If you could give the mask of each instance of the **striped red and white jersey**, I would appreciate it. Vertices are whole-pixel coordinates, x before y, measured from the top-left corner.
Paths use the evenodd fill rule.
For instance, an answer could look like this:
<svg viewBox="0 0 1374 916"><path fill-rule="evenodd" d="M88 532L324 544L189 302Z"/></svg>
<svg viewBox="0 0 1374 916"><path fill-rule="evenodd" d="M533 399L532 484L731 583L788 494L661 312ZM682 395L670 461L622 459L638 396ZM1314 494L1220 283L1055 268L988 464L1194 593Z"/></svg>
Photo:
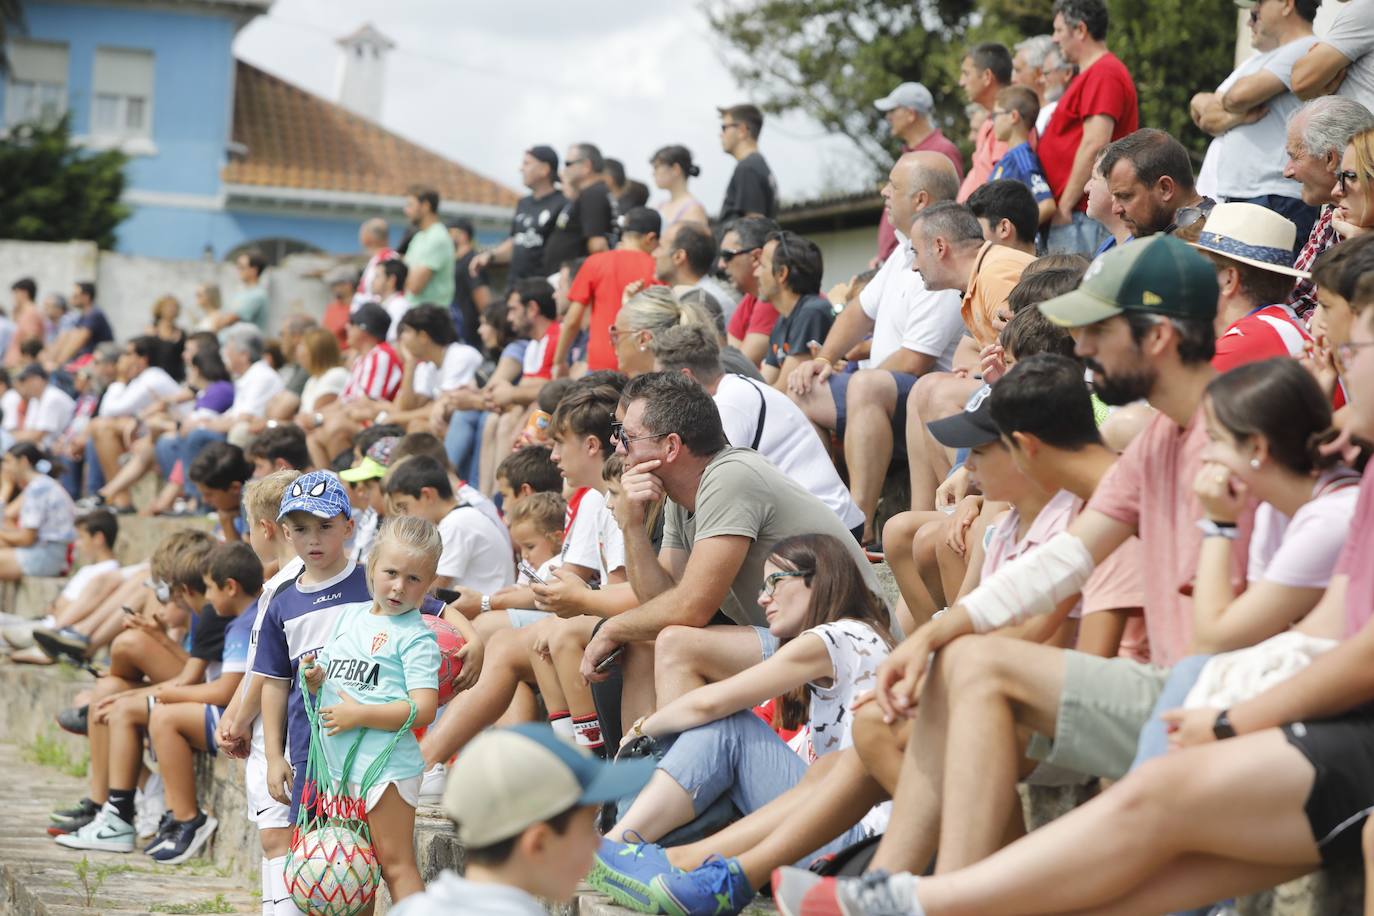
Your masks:
<svg viewBox="0 0 1374 916"><path fill-rule="evenodd" d="M356 358L350 371L350 378L340 397L341 402L350 402L363 399L387 401L393 400L400 386L403 373L402 361L393 348L382 341L363 354Z"/></svg>

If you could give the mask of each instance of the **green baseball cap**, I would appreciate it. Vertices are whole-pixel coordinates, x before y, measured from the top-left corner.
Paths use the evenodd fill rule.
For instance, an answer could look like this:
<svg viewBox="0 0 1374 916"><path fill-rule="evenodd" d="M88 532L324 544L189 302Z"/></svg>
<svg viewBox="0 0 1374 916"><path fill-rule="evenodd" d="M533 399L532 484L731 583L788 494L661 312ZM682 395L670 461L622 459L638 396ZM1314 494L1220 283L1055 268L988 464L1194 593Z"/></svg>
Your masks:
<svg viewBox="0 0 1374 916"><path fill-rule="evenodd" d="M1218 291L1215 266L1186 243L1170 235L1158 234L1117 247L1094 259L1076 290L1040 303L1039 308L1050 321L1062 327L1080 327L1128 312L1180 318L1214 320L1216 312Z"/></svg>

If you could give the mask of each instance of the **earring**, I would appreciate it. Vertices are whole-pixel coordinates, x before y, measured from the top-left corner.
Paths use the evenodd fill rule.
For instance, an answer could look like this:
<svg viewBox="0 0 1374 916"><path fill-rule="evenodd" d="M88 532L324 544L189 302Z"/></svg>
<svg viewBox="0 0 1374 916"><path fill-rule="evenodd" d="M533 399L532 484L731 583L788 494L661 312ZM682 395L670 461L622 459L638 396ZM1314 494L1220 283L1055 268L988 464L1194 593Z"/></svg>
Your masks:
<svg viewBox="0 0 1374 916"><path fill-rule="evenodd" d="M1249 463L1249 466L1254 470L1259 470L1261 466L1261 461L1257 458L1252 458Z"/></svg>

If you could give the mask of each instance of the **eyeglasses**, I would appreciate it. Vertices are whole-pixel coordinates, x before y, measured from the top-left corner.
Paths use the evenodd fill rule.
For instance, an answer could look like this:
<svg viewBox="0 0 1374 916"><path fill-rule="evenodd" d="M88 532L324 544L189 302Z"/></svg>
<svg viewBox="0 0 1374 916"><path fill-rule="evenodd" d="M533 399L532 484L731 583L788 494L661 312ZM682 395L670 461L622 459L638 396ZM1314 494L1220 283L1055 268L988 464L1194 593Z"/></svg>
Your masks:
<svg viewBox="0 0 1374 916"><path fill-rule="evenodd" d="M794 570L792 571L781 571L773 573L765 577L760 589L760 595L773 598L778 582L784 579L798 577L805 577L813 574L809 571Z"/></svg>
<svg viewBox="0 0 1374 916"><path fill-rule="evenodd" d="M585 158L579 158L575 159L569 159L565 160L565 166L573 166L581 163L587 161Z"/></svg>
<svg viewBox="0 0 1374 916"><path fill-rule="evenodd" d="M1348 194L1348 190L1347 183L1351 181L1359 181L1360 177L1359 173L1353 170L1344 170L1336 174L1336 178L1338 182L1343 195Z"/></svg>
<svg viewBox="0 0 1374 916"><path fill-rule="evenodd" d="M746 248L732 249L724 248L719 250L719 257L723 262L727 262L741 255L753 252L759 250L760 246L753 246Z"/></svg>
<svg viewBox="0 0 1374 916"><path fill-rule="evenodd" d="M1365 347L1374 346L1374 342L1354 343L1356 342L1348 342L1336 346L1336 352L1342 364L1348 368L1349 364L1358 356L1358 351Z"/></svg>
<svg viewBox="0 0 1374 916"><path fill-rule="evenodd" d="M620 444L628 447L632 442L641 440L663 438L672 433L650 434L626 437L624 433L624 429L623 422L617 421L611 422L611 442L614 444Z"/></svg>
<svg viewBox="0 0 1374 916"><path fill-rule="evenodd" d="M736 128L740 126L738 122L722 122L720 130L722 134L733 128Z"/></svg>
<svg viewBox="0 0 1374 916"><path fill-rule="evenodd" d="M1010 113L1010 110L1000 109L994 109L990 112L989 117L996 118Z"/></svg>
<svg viewBox="0 0 1374 916"><path fill-rule="evenodd" d="M634 333L632 329L620 329L613 323L608 329L608 335L613 347L617 346L620 338L628 334Z"/></svg>

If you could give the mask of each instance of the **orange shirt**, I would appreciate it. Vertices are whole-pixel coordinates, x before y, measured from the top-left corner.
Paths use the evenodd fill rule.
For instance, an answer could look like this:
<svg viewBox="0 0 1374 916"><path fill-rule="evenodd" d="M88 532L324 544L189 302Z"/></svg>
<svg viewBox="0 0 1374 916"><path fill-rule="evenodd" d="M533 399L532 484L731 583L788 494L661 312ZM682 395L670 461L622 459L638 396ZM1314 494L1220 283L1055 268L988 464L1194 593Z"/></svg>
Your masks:
<svg viewBox="0 0 1374 916"><path fill-rule="evenodd" d="M992 320L1006 304L1010 291L1019 281L1024 268L1035 259L1034 255L991 242L984 242L974 266L962 304L961 313L966 326L981 348L996 342L998 335Z"/></svg>
<svg viewBox="0 0 1374 916"><path fill-rule="evenodd" d="M570 300L591 306L587 361L589 371L618 369L618 360L608 331L614 323L621 306L623 291L629 283L639 280L648 285L657 285L654 257L642 251L620 249L595 253L587 258L574 279L569 294Z"/></svg>

